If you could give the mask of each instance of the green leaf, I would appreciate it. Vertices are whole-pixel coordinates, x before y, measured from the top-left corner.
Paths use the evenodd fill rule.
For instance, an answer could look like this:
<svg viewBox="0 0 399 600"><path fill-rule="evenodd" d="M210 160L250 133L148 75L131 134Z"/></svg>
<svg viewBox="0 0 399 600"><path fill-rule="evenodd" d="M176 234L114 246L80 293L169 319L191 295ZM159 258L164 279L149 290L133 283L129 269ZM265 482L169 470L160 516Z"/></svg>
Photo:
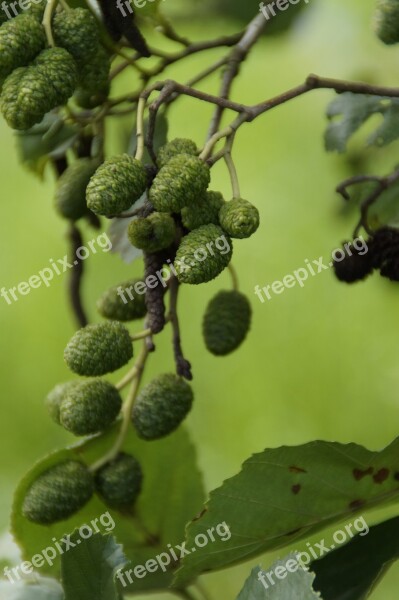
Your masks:
<svg viewBox="0 0 399 600"><path fill-rule="evenodd" d="M126 563L126 559L120 546L112 536L104 536L97 534L85 540L81 539L79 532L75 531L71 536L71 541L78 545L61 556L61 569L63 586L65 593L65 600L119 600L120 596L114 578L115 571Z"/></svg>
<svg viewBox="0 0 399 600"><path fill-rule="evenodd" d="M253 456L245 462L240 473L224 482L221 487L213 491L201 517L187 526L187 546L191 549L197 535L205 532L217 523L225 521L230 528L231 538L224 541L220 539L183 559L181 568L177 573L176 584L181 586L204 571L214 570L234 564L268 551L291 544L296 540L326 527L330 524L344 519L357 511L384 504L399 499L399 438L381 452L372 452L356 444L344 444L316 441L300 446L269 449Z"/></svg>
<svg viewBox="0 0 399 600"><path fill-rule="evenodd" d="M383 117L383 122L377 129L368 139L368 144L382 147L391 143L399 138L399 100L391 99L386 101L386 105L380 111Z"/></svg>
<svg viewBox="0 0 399 600"><path fill-rule="evenodd" d="M15 581L14 583L0 581L0 598L10 600L64 600L63 590L58 582L54 580L45 578L40 578L36 581L28 582L19 582Z"/></svg>
<svg viewBox="0 0 399 600"><path fill-rule="evenodd" d="M113 444L120 424L116 424L109 432L79 445L53 453L41 461L23 478L15 494L12 518L12 531L23 552L24 560L29 560L44 549L55 546L55 541L85 524L89 525L96 532L111 533L123 547L125 554L133 565L142 564L164 551L169 543L173 545L183 543L185 524L198 513L204 500L201 476L197 467L195 451L184 428L159 441L147 442L139 440L131 428L123 451L133 454L141 463L144 474L143 488L133 513L121 513L108 507L96 496L78 513L66 521L46 527L29 522L21 513L21 506L27 490L38 475L53 465L65 459L78 458L90 465L107 452ZM156 572L134 582L131 590L136 592L167 588L173 579L172 564L169 570ZM52 566L45 562L39 572L59 575L60 559L57 555Z"/></svg>
<svg viewBox="0 0 399 600"><path fill-rule="evenodd" d="M57 115L53 113L49 113L45 117L42 122L28 130L15 133L17 141L17 148L21 162L31 170L41 176L47 163L50 158L56 158L63 155L76 141L78 134L78 129L75 125L67 124Z"/></svg>
<svg viewBox="0 0 399 600"><path fill-rule="evenodd" d="M359 535L353 538L350 542L327 554L323 558L313 562L311 567L317 575L314 587L322 592L324 600L365 600L393 562L399 558L399 517L396 517L373 527L371 527L367 535Z"/></svg>
<svg viewBox="0 0 399 600"><path fill-rule="evenodd" d="M315 578L314 574L299 566L294 554L290 554L286 558L276 561L268 571L262 571L259 566L254 568L237 598L237 600L321 600L321 596L314 591L313 584ZM289 572L286 567L289 562L291 564L296 563L298 568L294 572ZM276 575L276 569L279 576Z"/></svg>

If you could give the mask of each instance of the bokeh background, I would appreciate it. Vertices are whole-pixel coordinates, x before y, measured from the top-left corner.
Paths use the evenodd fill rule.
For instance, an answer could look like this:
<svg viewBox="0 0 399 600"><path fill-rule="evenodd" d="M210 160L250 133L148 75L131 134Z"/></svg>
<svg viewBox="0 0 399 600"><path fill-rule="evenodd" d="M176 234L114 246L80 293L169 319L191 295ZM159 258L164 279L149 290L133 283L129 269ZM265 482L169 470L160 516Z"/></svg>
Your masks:
<svg viewBox="0 0 399 600"><path fill-rule="evenodd" d="M285 444L294 445L317 439L356 442L378 450L397 436L399 421L399 288L376 276L352 288L338 283L330 270L310 279L303 289L296 287L262 304L254 294L255 285L265 286L304 265L305 259L329 258L330 252L351 234L357 214L344 209L342 200L333 192L338 181L358 170L388 171L395 165L397 143L384 150L363 150L364 135L353 142L348 156L327 155L323 149L324 111L334 93L319 90L275 110L239 130L235 153L243 195L259 207L263 225L252 239L236 243L234 263L238 271L242 290L251 298L254 312L252 331L244 346L232 356L220 360L206 353L201 336L201 319L207 302L216 290L229 285L228 274L205 286L183 289L180 304L184 347L194 366L196 404L188 421L208 491L239 470L241 463L253 452ZM65 298L66 278L62 277L9 305L0 297L1 395L0 443L1 447L0 502L0 532L7 529L13 489L34 460L73 440L50 421L42 404L46 393L58 382L70 378L62 358L64 346L75 329ZM300 83L311 72L338 78L353 78L394 85L398 79L399 51L379 44L370 27L375 0L310 0L308 7L286 34L270 37L264 36L246 63L234 88L234 98L248 104L258 102ZM0 286L12 287L66 254L65 224L54 213L52 202L54 183L49 170L43 183L19 166L13 133L0 121L0 161L2 208L0 223L1 270ZM239 19L244 3L165 0L165 12L179 17L178 28L190 38L201 39L235 31L244 24ZM95 300L106 287L140 273L141 264L124 265L118 256L99 252L86 262L85 300L92 319L96 319ZM202 145L211 115L209 107L191 99L182 99L171 111L170 136L190 136ZM269 555L203 579L213 596L234 599L254 564L269 567L277 555ZM169 330L160 337L156 357L152 358L146 378L172 367ZM173 76L184 81L221 54L212 50L205 55L188 59L172 71ZM394 599L399 585L399 568L395 565L372 596L373 600ZM212 186L230 195L229 180L223 164L216 167ZM126 125L133 126L130 120L110 128L111 148L119 148ZM367 514L369 525L397 512L394 508ZM208 79L206 89L216 92L219 78ZM256 13L258 2L249 2L243 12ZM87 229L86 240L95 236ZM127 89L128 78L119 87Z"/></svg>

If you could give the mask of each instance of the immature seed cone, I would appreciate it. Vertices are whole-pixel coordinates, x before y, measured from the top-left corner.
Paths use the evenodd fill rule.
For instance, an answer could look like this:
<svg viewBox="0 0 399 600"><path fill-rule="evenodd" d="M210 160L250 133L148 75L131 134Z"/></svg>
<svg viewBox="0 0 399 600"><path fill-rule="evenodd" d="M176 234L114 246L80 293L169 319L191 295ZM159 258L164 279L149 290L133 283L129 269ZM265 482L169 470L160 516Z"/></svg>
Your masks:
<svg viewBox="0 0 399 600"><path fill-rule="evenodd" d="M219 218L221 226L227 234L234 238L242 239L250 237L259 228L259 213L256 207L246 200L242 199L233 199L223 205L219 213Z"/></svg>
<svg viewBox="0 0 399 600"><path fill-rule="evenodd" d="M144 388L139 396L133 409L132 419L138 435L142 438L148 440L154 440L165 436L171 433L180 425L191 409L193 400L193 393L189 384L184 380L178 377L174 374L163 374L156 378Z"/></svg>
<svg viewBox="0 0 399 600"><path fill-rule="evenodd" d="M130 222L128 230L128 236L131 243L135 247L147 252L156 252L169 247L173 242L176 236L176 226L174 220L171 215L164 213L154 212L146 218L137 218Z"/></svg>
<svg viewBox="0 0 399 600"><path fill-rule="evenodd" d="M388 45L399 43L399 0L377 0L377 4L374 19L374 28L377 35L382 42Z"/></svg>
<svg viewBox="0 0 399 600"><path fill-rule="evenodd" d="M100 379L93 379L95 380L83 381L69 388L64 399L61 403L60 408L60 424L69 431L78 436L88 435L102 432L112 425L119 413L122 405L122 400L118 391L113 385Z"/></svg>
<svg viewBox="0 0 399 600"><path fill-rule="evenodd" d="M114 371L120 368L129 362L133 355L132 343L129 332L121 323L114 321L104 323L88 325L75 333L68 344L64 352L64 358L69 368L74 372L82 376L100 376Z"/></svg>
<svg viewBox="0 0 399 600"><path fill-rule="evenodd" d="M58 424L60 424L60 407L62 403L65 399L69 391L75 386L80 383L77 381L71 381L56 385L49 393L46 398L45 403L47 409L51 418Z"/></svg>
<svg viewBox="0 0 399 600"><path fill-rule="evenodd" d="M127 154L113 157L105 161L97 170L91 179L87 188L86 197L88 208L98 215L112 216L117 215L129 209L142 195L146 189L147 179L146 172L142 164L137 160Z"/></svg>
<svg viewBox="0 0 399 600"><path fill-rule="evenodd" d="M237 291L220 291L209 303L206 310L203 321L203 335L207 349L213 354L219 356L224 356L236 350L242 343L246 337L250 328L251 318L252 312L250 304L246 296Z"/></svg>
<svg viewBox="0 0 399 600"><path fill-rule="evenodd" d="M48 48L39 54L33 64L37 67L36 71L43 75L47 82L47 89L52 97L51 104L51 109L64 104L73 95L78 81L78 72L76 64L71 54L62 48Z"/></svg>
<svg viewBox="0 0 399 600"><path fill-rule="evenodd" d="M86 201L86 189L91 177L98 166L98 162L88 158L81 158L70 165L57 181L57 187L55 197L55 202L56 208L62 217L75 221L84 216L88 211Z"/></svg>
<svg viewBox="0 0 399 600"><path fill-rule="evenodd" d="M143 476L141 467L138 461L131 455L124 453L120 453L115 459L104 466L96 473L95 480L96 491L111 508L122 509L133 505L141 492Z"/></svg>
<svg viewBox="0 0 399 600"><path fill-rule="evenodd" d="M163 167L174 157L180 154L186 154L194 156L198 155L198 150L195 142L189 139L181 138L176 138L170 142L160 148L159 153L158 151L157 161L159 168Z"/></svg>
<svg viewBox="0 0 399 600"><path fill-rule="evenodd" d="M135 290L135 285L139 284L138 288L140 292L144 282L138 279L134 279L129 281L121 283L120 285L112 287L105 291L98 301L97 306L98 312L105 318L117 321L125 322L143 318L146 314L145 294L138 294Z"/></svg>
<svg viewBox="0 0 399 600"><path fill-rule="evenodd" d="M0 82L9 75L17 68L28 65L45 46L46 40L44 29L34 16L27 14L21 14L13 19L9 20L2 25L0 29Z"/></svg>
<svg viewBox="0 0 399 600"><path fill-rule="evenodd" d="M57 45L67 50L78 63L85 62L96 54L99 42L99 31L96 20L89 10L82 8L78 8L68 11L63 11L56 14L53 19L52 28L55 41Z"/></svg>
<svg viewBox="0 0 399 600"><path fill-rule="evenodd" d="M15 1L11 0L2 0L0 7L0 25L6 22L11 19L13 19L20 14L27 14L34 17L40 24L42 21L46 3L41 1L39 5L32 4L27 10L23 10Z"/></svg>
<svg viewBox="0 0 399 600"><path fill-rule="evenodd" d="M212 224L208 224L201 227L191 232L183 238L177 251L174 266L176 270L178 278L181 283L195 284L199 284L207 282L218 276L227 266L231 260L233 249L231 240L224 232L221 228Z"/></svg>
<svg viewBox="0 0 399 600"><path fill-rule="evenodd" d="M108 96L110 91L110 86L109 75L111 63L110 56L103 46L99 44L97 49L95 55L86 60L80 67L79 78L79 86L75 93L74 99L79 106L86 109L92 109L104 103Z"/></svg>
<svg viewBox="0 0 399 600"><path fill-rule="evenodd" d="M211 224L219 225L219 212L225 202L221 193L213 191L208 191L203 197L199 198L196 203L182 209L181 214L183 224L187 229L192 230L199 228L203 225Z"/></svg>
<svg viewBox="0 0 399 600"><path fill-rule="evenodd" d="M47 525L67 519L82 508L92 497L94 490L93 478L86 466L81 462L70 460L59 464L42 473L33 483L29 489L24 500L22 510L24 516L29 520L37 524Z"/></svg>
<svg viewBox="0 0 399 600"><path fill-rule="evenodd" d="M371 240L372 248L372 256L374 268L379 269L381 276L385 277L393 281L399 281L399 230L391 227L383 227L375 232Z"/></svg>
<svg viewBox="0 0 399 600"><path fill-rule="evenodd" d="M364 279L372 273L374 260L374 245L370 239L367 243L367 251L364 253L364 249L360 249L361 255L352 244L349 244L350 256L348 249L344 246L342 250L343 260L334 259L333 266L335 274L338 280L350 284Z"/></svg>
<svg viewBox="0 0 399 600"><path fill-rule="evenodd" d="M150 189L149 198L157 211L162 212L179 212L184 207L196 202L197 198L204 195L210 182L210 169L203 161L196 157L185 154L179 154L171 159L159 172L155 178Z"/></svg>
<svg viewBox="0 0 399 600"><path fill-rule="evenodd" d="M22 67L14 70L12 74L5 80L0 98L0 110L9 126L16 130L25 130L29 129L34 125L42 121L45 114L53 108L53 95L49 92L47 79L34 67Z"/></svg>

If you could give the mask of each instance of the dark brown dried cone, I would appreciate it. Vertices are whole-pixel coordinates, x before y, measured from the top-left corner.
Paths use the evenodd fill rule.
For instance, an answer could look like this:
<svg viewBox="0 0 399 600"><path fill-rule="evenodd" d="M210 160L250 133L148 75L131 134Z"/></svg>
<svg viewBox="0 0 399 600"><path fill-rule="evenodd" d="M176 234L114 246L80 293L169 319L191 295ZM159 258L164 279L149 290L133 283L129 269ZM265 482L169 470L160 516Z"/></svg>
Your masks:
<svg viewBox="0 0 399 600"><path fill-rule="evenodd" d="M333 263L335 274L338 280L350 284L364 279L373 272L374 265L373 261L374 251L372 239L367 241L367 247L358 250L350 243L350 253L346 248L346 244L342 251L343 255L344 255L342 260L335 259Z"/></svg>
<svg viewBox="0 0 399 600"><path fill-rule="evenodd" d="M373 238L373 267L379 269L382 276L388 278L393 281L399 281L399 230L389 227L383 227L375 232Z"/></svg>
<svg viewBox="0 0 399 600"><path fill-rule="evenodd" d="M159 281L158 285L152 289L148 287L146 291L145 299L147 310L147 324L154 334L156 334L162 331L166 322L164 297L167 288ZM144 253L145 274L144 279L145 281L150 276L155 276L158 280L157 272L161 271L166 261L166 256L164 252L150 254Z"/></svg>

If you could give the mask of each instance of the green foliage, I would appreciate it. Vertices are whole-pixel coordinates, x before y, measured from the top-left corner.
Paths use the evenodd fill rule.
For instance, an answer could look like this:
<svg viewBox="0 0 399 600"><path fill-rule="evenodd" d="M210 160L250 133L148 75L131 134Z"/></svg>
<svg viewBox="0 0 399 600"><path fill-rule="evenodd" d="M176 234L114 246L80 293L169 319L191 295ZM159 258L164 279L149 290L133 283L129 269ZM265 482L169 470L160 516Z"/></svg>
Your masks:
<svg viewBox="0 0 399 600"><path fill-rule="evenodd" d="M171 215L164 213L153 212L149 217L143 218L140 217L131 221L128 231L128 236L131 243L135 247L147 252L153 253L169 247L173 242L176 236L176 228L175 223Z"/></svg>
<svg viewBox="0 0 399 600"><path fill-rule="evenodd" d="M148 440L154 440L169 435L180 425L191 409L193 400L193 393L191 387L187 382L173 374L162 374L157 377L144 388L140 394L135 404L132 417L134 425L138 435L142 438Z"/></svg>
<svg viewBox="0 0 399 600"><path fill-rule="evenodd" d="M66 362L69 368L74 372L83 376L97 376L112 372L120 368L130 361L133 355L132 344L128 330L121 324L115 321L111 321L106 323L88 325L75 333L65 349L64 356Z"/></svg>
<svg viewBox="0 0 399 600"><path fill-rule="evenodd" d="M81 539L79 532L74 532L71 536L71 541L77 545L71 552L65 552L61 559L61 570L63 586L65 593L65 600L121 600L115 581L115 572L127 562L121 545L117 544L114 537L96 534L85 540Z"/></svg>
<svg viewBox="0 0 399 600"><path fill-rule="evenodd" d="M397 473L397 455L399 444L399 438L381 452L372 452L356 444L342 444L316 441L301 446L270 449L255 455L245 462L240 473L224 482L221 487L211 492L210 499L202 516L187 527L187 543L190 548L196 534L223 519L228 523L232 536L227 542L217 541L210 546L183 559L182 566L177 574L176 583L181 585L204 571L222 568L271 550L290 544L356 512L397 500L398 496Z"/></svg>
<svg viewBox="0 0 399 600"><path fill-rule="evenodd" d="M240 239L248 238L256 232L259 226L259 212L255 206L246 200L240 198L236 198L222 205L219 215L220 225L229 236Z"/></svg>
<svg viewBox="0 0 399 600"><path fill-rule="evenodd" d="M266 577L266 572L261 570L260 567L255 567L252 571L239 595L237 596L237 600L321 600L321 596L313 590L315 575L307 571L300 567L294 572L286 572L286 577L280 580L274 575L274 587ZM268 570L268 573L277 569L286 569L287 562L295 560L295 554L291 554L284 559L276 561ZM267 589L258 578L263 574L265 583L268 587Z"/></svg>
<svg viewBox="0 0 399 600"><path fill-rule="evenodd" d="M137 283L141 288L144 284L140 279L133 279L112 287L105 291L99 299L97 303L97 309L102 316L108 319L124 322L140 319L145 317L147 311L145 301L145 295L136 293L134 287Z"/></svg>
<svg viewBox="0 0 399 600"><path fill-rule="evenodd" d="M95 479L96 491L102 497L106 504L114 508L119 509L127 508L135 503L142 488L142 484L143 476L141 467L137 460L132 456L125 453L120 453L115 459L102 467L96 474Z"/></svg>
<svg viewBox="0 0 399 600"><path fill-rule="evenodd" d="M73 460L69 460L58 464L41 473L33 482L27 491L22 507L22 513L26 518L35 523L46 525L64 520L80 510L90 499L93 494L94 486L92 476L83 463Z"/></svg>
<svg viewBox="0 0 399 600"><path fill-rule="evenodd" d="M213 354L219 356L224 356L234 351L242 344L248 333L250 326L252 312L250 304L246 296L239 292L234 291L220 291L209 303L206 310L203 321L203 335L207 349Z"/></svg>

